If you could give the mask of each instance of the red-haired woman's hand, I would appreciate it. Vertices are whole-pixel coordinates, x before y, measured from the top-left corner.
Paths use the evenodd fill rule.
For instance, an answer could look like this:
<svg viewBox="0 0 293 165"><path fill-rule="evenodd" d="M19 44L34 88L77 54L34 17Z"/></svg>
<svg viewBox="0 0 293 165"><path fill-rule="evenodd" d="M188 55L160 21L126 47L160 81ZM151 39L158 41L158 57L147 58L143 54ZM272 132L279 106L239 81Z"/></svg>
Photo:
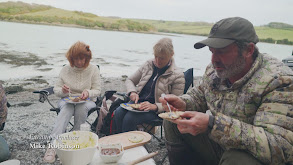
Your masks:
<svg viewBox="0 0 293 165"><path fill-rule="evenodd" d="M80 98L83 100L87 99L89 96L89 92L86 90L84 90L81 95Z"/></svg>
<svg viewBox="0 0 293 165"><path fill-rule="evenodd" d="M64 84L62 87L62 91L64 94L69 93L70 88L66 85Z"/></svg>

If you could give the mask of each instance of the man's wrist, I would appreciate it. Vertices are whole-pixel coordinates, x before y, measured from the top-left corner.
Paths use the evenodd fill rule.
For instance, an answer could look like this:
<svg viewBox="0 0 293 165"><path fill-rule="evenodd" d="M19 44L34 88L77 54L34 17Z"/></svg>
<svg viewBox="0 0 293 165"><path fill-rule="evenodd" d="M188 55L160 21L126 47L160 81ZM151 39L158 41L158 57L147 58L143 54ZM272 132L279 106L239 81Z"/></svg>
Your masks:
<svg viewBox="0 0 293 165"><path fill-rule="evenodd" d="M209 118L208 127L211 131L213 127L214 126L214 122L215 118L213 115L209 115Z"/></svg>

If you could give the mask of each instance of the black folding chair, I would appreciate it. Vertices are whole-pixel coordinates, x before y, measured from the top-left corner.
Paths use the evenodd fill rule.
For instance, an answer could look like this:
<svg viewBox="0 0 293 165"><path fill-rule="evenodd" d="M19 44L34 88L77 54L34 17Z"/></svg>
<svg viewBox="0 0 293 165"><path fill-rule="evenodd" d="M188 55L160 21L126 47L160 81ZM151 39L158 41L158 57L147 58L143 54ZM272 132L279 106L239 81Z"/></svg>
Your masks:
<svg viewBox="0 0 293 165"><path fill-rule="evenodd" d="M49 94L50 95L54 94L53 87L50 87L39 91L35 91L32 93L38 93L39 95L39 101L43 103L46 101L51 105L50 111L55 111L57 114L58 115L60 111L60 109L59 108L54 106L54 104L52 104L49 98ZM88 111L88 116L90 116L93 112L97 112L97 116L99 113L99 111L101 107L103 98L107 98L105 99L107 100L112 97L115 92L116 94L116 91L107 91L103 94L105 95L99 96L97 97L96 106ZM94 132L95 132L97 121L97 120L92 123L91 123L87 120L86 122L91 126L91 130ZM70 121L69 123L72 127L69 131L71 131L73 128L73 125Z"/></svg>
<svg viewBox="0 0 293 165"><path fill-rule="evenodd" d="M192 87L194 86L194 82L192 81L194 81L193 72L193 68L190 68L184 72L185 82L184 94L186 94L190 86Z"/></svg>
<svg viewBox="0 0 293 165"><path fill-rule="evenodd" d="M162 128L163 120L161 119L157 119L149 121L144 124L142 124L142 126L144 129L144 131L149 133L160 142L163 138L163 126ZM184 72L185 82L184 95L187 92L190 86L194 87L193 79L194 81L193 74L193 68L190 68ZM157 126L159 126L161 130L160 134L161 138L159 138L151 131Z"/></svg>
<svg viewBox="0 0 293 165"><path fill-rule="evenodd" d="M0 131L2 131L3 130L5 126L5 122L1 125L0 126ZM10 106L11 106L9 102L7 101L6 105L8 109ZM9 94L11 92L5 92L5 95Z"/></svg>

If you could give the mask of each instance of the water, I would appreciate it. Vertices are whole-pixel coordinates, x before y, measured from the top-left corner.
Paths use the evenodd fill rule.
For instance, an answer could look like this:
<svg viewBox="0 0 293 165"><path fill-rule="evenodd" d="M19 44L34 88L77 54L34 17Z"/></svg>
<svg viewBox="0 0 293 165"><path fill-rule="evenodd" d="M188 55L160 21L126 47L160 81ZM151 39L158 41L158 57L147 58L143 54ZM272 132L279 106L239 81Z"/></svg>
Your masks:
<svg viewBox="0 0 293 165"><path fill-rule="evenodd" d="M100 65L101 73L103 77L119 77L123 75L130 75L148 59L153 58L152 46L163 37L170 37L173 41L175 52L175 60L177 65L184 70L190 68L194 68L194 76L201 76L204 72L206 67L210 61L211 55L207 47L202 49L197 50L193 48L194 43L206 38L201 36L160 34L149 34L109 31L85 29L42 25L24 24L20 23L0 22L0 50L4 50L10 52L16 51L20 56L26 53L32 53L45 60L48 64L40 67L32 66L27 66L15 67L0 60L0 80L4 80L20 78L28 78L36 76L53 77L57 77L63 65L68 63L65 57L65 54L72 44L79 40L89 44L93 54L92 63ZM281 45L276 44L258 43L257 45L262 53L267 53L281 60L291 55L293 46ZM42 71L38 69L45 69L47 68L53 68L48 71Z"/></svg>

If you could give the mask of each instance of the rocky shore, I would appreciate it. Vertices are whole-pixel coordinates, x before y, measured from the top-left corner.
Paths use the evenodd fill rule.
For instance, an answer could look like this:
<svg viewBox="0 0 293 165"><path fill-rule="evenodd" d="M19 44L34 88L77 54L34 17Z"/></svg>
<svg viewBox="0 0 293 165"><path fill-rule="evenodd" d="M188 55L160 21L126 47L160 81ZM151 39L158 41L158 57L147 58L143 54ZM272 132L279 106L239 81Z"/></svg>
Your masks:
<svg viewBox="0 0 293 165"><path fill-rule="evenodd" d="M49 83L46 81L54 81L54 78L49 80L44 81L41 77L34 79L29 80L31 81L18 80L2 82L3 85L8 93L7 96L8 102L12 105L8 109L8 116L4 130L0 133L7 141L9 145L11 154L11 159L18 159L24 165L34 165L45 164L42 159L46 149L42 147L46 145L46 140L33 138L36 137L46 137L50 135L56 116L54 112L48 111L51 107L47 102L43 103L38 101L40 95L31 93L35 90L39 90L49 86L53 83ZM125 92L125 87L124 82L126 77L119 78L102 78L102 93L106 90L116 90L120 92ZM158 155L153 158L158 165L167 152L163 143L159 143L156 139L152 138L151 142L145 145L149 152L155 151L159 151ZM59 98L51 94L50 99L55 104ZM40 143L40 148L34 148L30 145L34 143ZM89 119L92 123L96 117L96 114L91 115ZM58 160L52 164L59 165L60 161ZM169 164L167 158L163 164ZM157 133L160 137L160 132L158 129Z"/></svg>

